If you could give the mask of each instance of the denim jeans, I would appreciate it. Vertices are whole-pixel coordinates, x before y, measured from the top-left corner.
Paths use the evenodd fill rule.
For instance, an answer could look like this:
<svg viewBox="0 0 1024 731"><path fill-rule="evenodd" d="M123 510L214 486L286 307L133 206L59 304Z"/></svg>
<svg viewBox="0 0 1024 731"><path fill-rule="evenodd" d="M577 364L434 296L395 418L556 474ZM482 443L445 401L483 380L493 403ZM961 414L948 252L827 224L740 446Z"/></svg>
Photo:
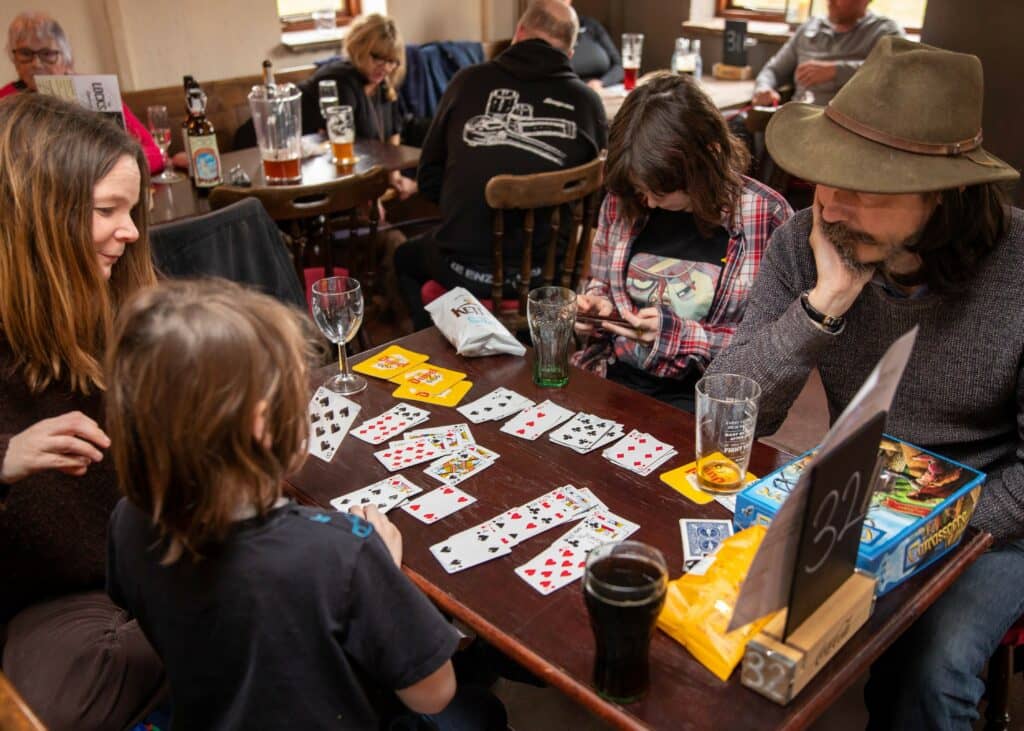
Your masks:
<svg viewBox="0 0 1024 731"><path fill-rule="evenodd" d="M872 667L864 698L870 715L868 729L928 729L932 731L969 730L978 716L978 704L985 689L980 676L1004 634L1024 613L1024 539L1005 543L981 556L887 651Z"/></svg>

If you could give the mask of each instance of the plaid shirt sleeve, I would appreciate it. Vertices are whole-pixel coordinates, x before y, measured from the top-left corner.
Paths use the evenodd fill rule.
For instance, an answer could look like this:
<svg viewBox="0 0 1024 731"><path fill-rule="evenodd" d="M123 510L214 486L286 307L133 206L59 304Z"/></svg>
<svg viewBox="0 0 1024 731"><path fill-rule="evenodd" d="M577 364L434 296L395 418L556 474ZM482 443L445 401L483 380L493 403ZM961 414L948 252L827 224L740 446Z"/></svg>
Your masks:
<svg viewBox="0 0 1024 731"><path fill-rule="evenodd" d="M681 377L693 362L703 371L714 357L729 344L743 316L750 290L772 233L793 214L792 208L776 191L746 177L738 214L727 227L730 232L725 265L722 270L711 307L705 319L700 321L680 319L669 308L661 307L661 325L658 336L643 361L643 369L659 377Z"/></svg>

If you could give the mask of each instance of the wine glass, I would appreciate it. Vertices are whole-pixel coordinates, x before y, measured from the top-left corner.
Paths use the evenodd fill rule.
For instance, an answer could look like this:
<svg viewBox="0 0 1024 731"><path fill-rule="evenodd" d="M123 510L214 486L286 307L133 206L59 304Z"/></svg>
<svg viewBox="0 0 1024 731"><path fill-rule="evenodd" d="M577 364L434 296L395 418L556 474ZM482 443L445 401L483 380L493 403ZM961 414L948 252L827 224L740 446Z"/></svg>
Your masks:
<svg viewBox="0 0 1024 731"><path fill-rule="evenodd" d="M321 80L318 84L319 106L322 118L327 119L327 111L330 107L338 105L339 101L339 97L337 84L335 80L327 79L329 80Z"/></svg>
<svg viewBox="0 0 1024 731"><path fill-rule="evenodd" d="M320 279L312 285L312 308L315 322L323 334L333 343L338 345L340 374L329 379L323 386L337 393L349 395L361 392L366 388L366 379L352 373L349 367L345 346L356 334L362 322L364 311L364 304L360 285L358 281L350 277L338 276Z"/></svg>
<svg viewBox="0 0 1024 731"><path fill-rule="evenodd" d="M160 175L153 178L153 182L164 183L173 183L184 179L181 175L175 172L168 155L168 150L171 144L171 129L166 105L155 105L147 107L147 113L148 127L155 143L159 147L164 163L164 169Z"/></svg>

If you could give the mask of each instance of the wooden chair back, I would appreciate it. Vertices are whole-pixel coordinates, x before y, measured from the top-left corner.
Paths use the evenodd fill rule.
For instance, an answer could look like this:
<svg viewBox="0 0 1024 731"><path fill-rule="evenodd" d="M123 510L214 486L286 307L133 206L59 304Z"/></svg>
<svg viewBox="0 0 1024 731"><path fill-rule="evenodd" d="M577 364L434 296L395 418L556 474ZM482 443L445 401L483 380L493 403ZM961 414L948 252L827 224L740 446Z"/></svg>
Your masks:
<svg viewBox="0 0 1024 731"><path fill-rule="evenodd" d="M596 228L597 215L600 204L605 154L603 150L596 159L586 164L565 170L527 175L499 175L490 179L485 189L485 200L494 211L492 245L494 267L493 271L492 302L493 311L513 332L525 326L527 296L530 289L534 255L534 232L538 211L550 210L550 232L543 253L542 278L544 285L556 285L576 289L580 281L588 275L591 245ZM524 210L521 268L517 291L518 307L513 311L503 311L501 306L505 277L504 259L505 221L504 211ZM566 213L572 220L568 244L562 259L558 262L558 246L563 217Z"/></svg>
<svg viewBox="0 0 1024 731"><path fill-rule="evenodd" d="M323 265L329 277L334 267L334 233L348 224L351 254L366 254L361 275L370 289L376 274L376 263L372 246L354 247L358 232L368 224L367 242L375 239L379 222L378 200L389 188L388 171L376 165L368 171L317 184L243 187L224 185L214 188L210 195L210 207L215 210L245 198L254 197L260 200L272 219L280 224L286 223L296 269L302 282L304 268L315 263Z"/></svg>
<svg viewBox="0 0 1024 731"><path fill-rule="evenodd" d="M32 711L22 697L4 674L0 671L0 729L7 731L46 731L46 727Z"/></svg>

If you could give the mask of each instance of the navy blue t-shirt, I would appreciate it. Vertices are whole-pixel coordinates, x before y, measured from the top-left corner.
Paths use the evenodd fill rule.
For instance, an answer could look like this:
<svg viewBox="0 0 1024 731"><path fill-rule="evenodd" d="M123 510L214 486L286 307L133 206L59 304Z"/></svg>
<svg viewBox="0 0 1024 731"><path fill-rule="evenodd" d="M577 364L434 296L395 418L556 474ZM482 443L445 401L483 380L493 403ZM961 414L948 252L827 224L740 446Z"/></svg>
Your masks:
<svg viewBox="0 0 1024 731"><path fill-rule="evenodd" d="M456 650L459 635L430 602L401 572L372 526L355 516L286 504L263 517L237 523L222 547L196 563L186 555L170 566L159 565L164 551L148 516L122 499L111 517L108 557L108 592L113 600L133 614L164 663L170 683L174 729L229 729L374 728L378 721L367 690L399 690L413 685L440 668Z"/></svg>

